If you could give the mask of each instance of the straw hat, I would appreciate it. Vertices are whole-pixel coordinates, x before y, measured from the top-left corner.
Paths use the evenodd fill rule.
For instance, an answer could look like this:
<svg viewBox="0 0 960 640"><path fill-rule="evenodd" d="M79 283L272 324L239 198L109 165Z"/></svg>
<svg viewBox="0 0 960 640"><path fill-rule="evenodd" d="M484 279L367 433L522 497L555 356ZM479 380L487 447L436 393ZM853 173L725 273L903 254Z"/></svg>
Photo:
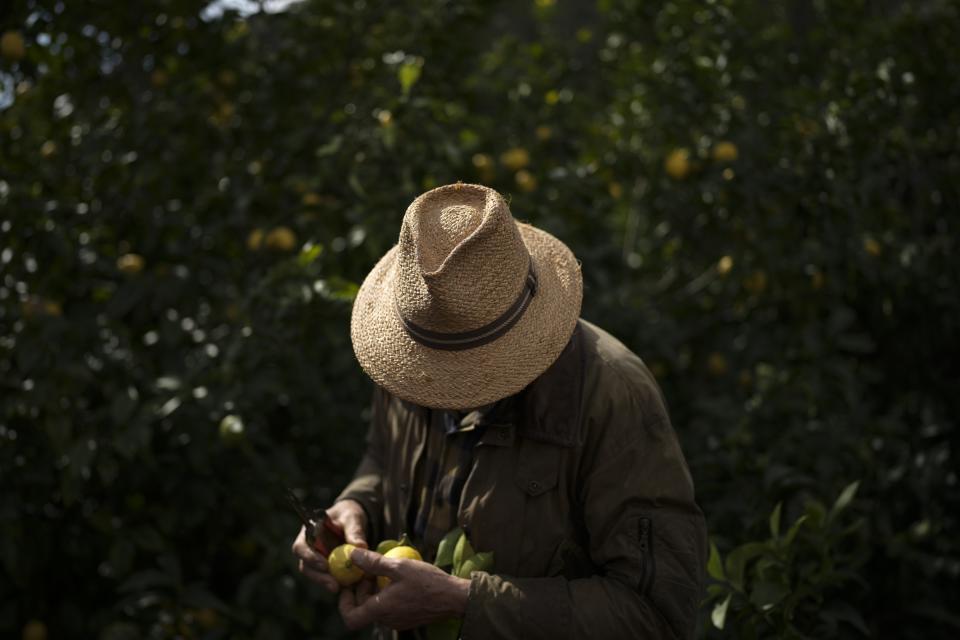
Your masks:
<svg viewBox="0 0 960 640"><path fill-rule="evenodd" d="M353 306L351 333L354 350L363 369L376 382L396 397L427 407L450 409L473 409L517 393L545 371L558 357L574 331L582 301L582 280L579 265L569 248L551 235L530 225L516 222L501 194L485 186L459 183L432 189L415 199L404 215L398 243L384 255L363 282Z"/></svg>

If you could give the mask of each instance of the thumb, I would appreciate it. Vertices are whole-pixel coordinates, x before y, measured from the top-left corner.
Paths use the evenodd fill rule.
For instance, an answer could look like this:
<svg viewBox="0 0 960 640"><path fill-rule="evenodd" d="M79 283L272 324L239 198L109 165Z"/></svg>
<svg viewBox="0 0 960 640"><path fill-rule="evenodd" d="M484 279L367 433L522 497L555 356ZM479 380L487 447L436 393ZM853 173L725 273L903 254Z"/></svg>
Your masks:
<svg viewBox="0 0 960 640"><path fill-rule="evenodd" d="M398 578L400 573L395 560L385 558L380 554L364 549L358 548L353 550L350 557L354 564L362 569L365 573L380 576L385 576L392 579Z"/></svg>

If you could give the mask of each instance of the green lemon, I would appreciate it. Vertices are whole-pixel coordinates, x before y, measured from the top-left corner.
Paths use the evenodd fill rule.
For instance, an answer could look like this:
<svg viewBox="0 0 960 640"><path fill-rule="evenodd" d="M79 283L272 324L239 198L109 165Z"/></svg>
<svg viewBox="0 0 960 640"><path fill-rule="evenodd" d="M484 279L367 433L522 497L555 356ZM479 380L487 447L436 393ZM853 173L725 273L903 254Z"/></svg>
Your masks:
<svg viewBox="0 0 960 640"><path fill-rule="evenodd" d="M385 554L392 549L400 545L400 541L393 539L387 539L382 541L378 544L376 548L376 552L382 555Z"/></svg>

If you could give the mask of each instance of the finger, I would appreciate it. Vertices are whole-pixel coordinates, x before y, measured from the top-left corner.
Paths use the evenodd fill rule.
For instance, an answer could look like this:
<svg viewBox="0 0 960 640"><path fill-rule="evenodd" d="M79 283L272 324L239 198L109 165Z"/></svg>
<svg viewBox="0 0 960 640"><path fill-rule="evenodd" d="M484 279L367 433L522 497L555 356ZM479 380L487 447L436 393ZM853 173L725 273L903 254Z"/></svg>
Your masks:
<svg viewBox="0 0 960 640"><path fill-rule="evenodd" d="M372 579L365 579L358 583L355 589L355 594L357 605L363 605L374 593L374 589L375 581Z"/></svg>
<svg viewBox="0 0 960 640"><path fill-rule="evenodd" d="M393 579L400 577L399 564L395 559L385 557L377 553L364 549L358 549L353 550L350 557L353 562L367 573L372 575L383 576Z"/></svg>
<svg viewBox="0 0 960 640"><path fill-rule="evenodd" d="M305 560L301 558L297 561L297 565L302 572L304 568L305 569L309 569L318 573L324 573L328 574L331 573L327 570L327 566L324 564L322 565L312 561L313 560Z"/></svg>
<svg viewBox="0 0 960 640"><path fill-rule="evenodd" d="M346 542L360 548L367 549L368 547L365 536L365 529L363 524L358 517L350 517L343 524L344 534Z"/></svg>
<svg viewBox="0 0 960 640"><path fill-rule="evenodd" d="M375 621L375 616L371 606L374 601L369 601L362 605L357 604L356 596L353 589L344 589L341 593L338 603L338 608L344 622L348 629L353 630L357 630L370 625Z"/></svg>
<svg viewBox="0 0 960 640"><path fill-rule="evenodd" d="M325 572L316 571L301 561L299 567L300 573L310 580L318 584L330 592L335 593L339 590L339 585L331 575Z"/></svg>
<svg viewBox="0 0 960 640"><path fill-rule="evenodd" d="M300 533L294 542L291 548L295 556L301 559L316 565L319 570L326 570L327 566L327 562L325 558L310 547L306 540L305 532L305 528L302 527Z"/></svg>
<svg viewBox="0 0 960 640"><path fill-rule="evenodd" d="M321 572L328 572L328 565L326 561L321 558L319 559L312 559L298 558L299 562L304 565L316 571Z"/></svg>

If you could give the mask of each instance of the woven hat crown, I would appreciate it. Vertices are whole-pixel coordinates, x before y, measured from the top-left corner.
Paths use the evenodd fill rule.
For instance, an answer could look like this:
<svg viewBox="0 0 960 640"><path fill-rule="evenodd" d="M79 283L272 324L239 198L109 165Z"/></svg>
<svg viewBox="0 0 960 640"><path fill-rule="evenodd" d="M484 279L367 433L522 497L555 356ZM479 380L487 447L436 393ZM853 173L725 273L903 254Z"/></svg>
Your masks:
<svg viewBox="0 0 960 640"><path fill-rule="evenodd" d="M501 316L517 298L525 285L531 259L507 204L498 192L480 185L456 184L432 190L415 199L405 213L398 242L394 296L398 313L406 320L426 329L441 332L465 332L481 327Z"/></svg>

